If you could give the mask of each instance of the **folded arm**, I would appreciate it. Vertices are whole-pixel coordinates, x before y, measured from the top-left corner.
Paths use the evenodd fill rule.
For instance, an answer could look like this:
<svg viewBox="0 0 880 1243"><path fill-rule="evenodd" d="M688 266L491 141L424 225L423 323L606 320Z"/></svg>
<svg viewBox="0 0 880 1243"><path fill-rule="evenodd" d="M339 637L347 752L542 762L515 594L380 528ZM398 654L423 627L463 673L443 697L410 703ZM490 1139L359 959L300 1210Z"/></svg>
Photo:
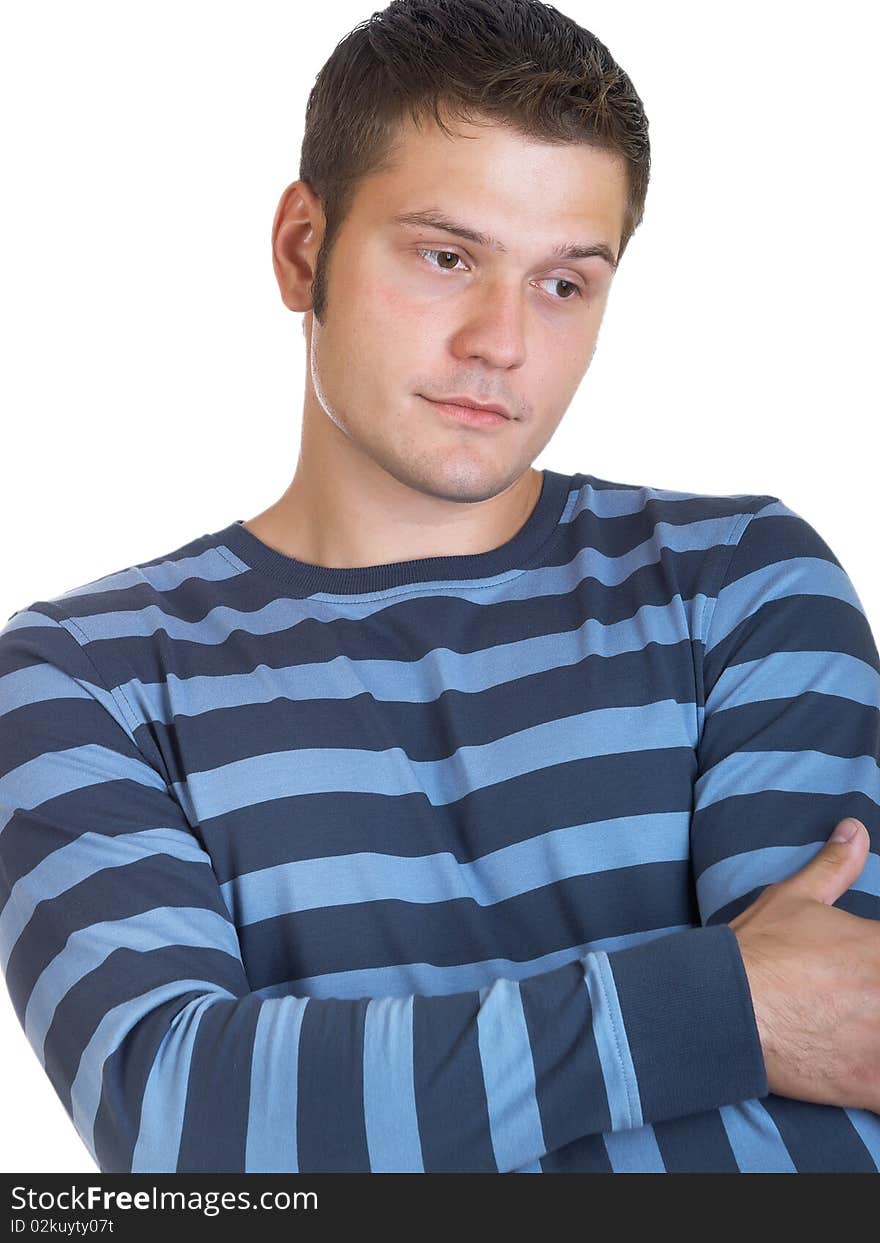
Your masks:
<svg viewBox="0 0 880 1243"><path fill-rule="evenodd" d="M691 856L701 920L707 928L732 921L771 885L794 876L823 849L835 825L847 815L860 819L870 832L870 849L865 867L833 905L863 919L880 920L880 656L863 607L845 570L816 529L776 498L750 518L733 549L716 597L708 602L703 632L705 655L702 664L705 697L691 830ZM747 1147L754 1158L752 1137L760 1130L768 1143L760 1158L771 1169L830 1169L835 1161L848 1171L880 1169L880 1117L864 1109L835 1108L770 1093L749 1118L727 1110L729 1130L748 1133Z"/></svg>

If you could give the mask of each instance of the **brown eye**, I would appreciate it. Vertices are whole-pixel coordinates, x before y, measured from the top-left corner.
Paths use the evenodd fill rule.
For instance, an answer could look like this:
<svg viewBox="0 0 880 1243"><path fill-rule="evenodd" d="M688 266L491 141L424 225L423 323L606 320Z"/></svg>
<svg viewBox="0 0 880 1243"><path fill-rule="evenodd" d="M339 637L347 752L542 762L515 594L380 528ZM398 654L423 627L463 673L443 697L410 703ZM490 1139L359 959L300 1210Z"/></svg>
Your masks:
<svg viewBox="0 0 880 1243"><path fill-rule="evenodd" d="M555 296L553 300L560 301L572 300L572 298L581 299L585 296L583 291L576 283L563 278L546 278L546 280L539 283L553 285L558 289L561 287L564 292Z"/></svg>
<svg viewBox="0 0 880 1243"><path fill-rule="evenodd" d="M421 248L417 252L419 255L432 257L436 256L438 261L434 263L432 258L426 259L430 266L434 266L444 271L456 271L455 267L456 263L461 262L461 257L455 252ZM448 264L439 262L441 259L452 261Z"/></svg>

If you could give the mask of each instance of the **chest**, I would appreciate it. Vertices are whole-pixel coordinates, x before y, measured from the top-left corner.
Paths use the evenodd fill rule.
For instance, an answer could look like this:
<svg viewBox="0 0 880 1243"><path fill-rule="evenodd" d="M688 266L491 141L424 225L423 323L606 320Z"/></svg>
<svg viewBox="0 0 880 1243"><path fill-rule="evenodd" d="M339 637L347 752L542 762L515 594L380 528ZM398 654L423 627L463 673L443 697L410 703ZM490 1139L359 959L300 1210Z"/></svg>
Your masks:
<svg viewBox="0 0 880 1243"><path fill-rule="evenodd" d="M286 664L273 646L244 635L235 666L252 670L213 684L214 707L186 702L181 681L172 743L186 776L176 790L211 859L239 936L252 986L344 997L479 987L497 976L545 970L596 944L611 944L692 921L695 910L687 860L697 733L691 648L668 621L668 643L645 643L633 626L598 625L570 594L553 630L542 634L539 614L524 634L522 612L511 614L509 631L495 608L492 635L481 632L482 611L469 611L439 645L411 624L314 627Z"/></svg>

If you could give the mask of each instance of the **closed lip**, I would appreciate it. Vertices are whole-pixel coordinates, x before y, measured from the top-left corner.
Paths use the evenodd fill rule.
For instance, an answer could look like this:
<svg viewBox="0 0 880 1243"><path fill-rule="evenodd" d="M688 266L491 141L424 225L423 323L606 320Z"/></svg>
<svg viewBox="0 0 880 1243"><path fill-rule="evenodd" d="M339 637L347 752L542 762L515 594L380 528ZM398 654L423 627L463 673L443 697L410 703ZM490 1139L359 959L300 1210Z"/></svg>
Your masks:
<svg viewBox="0 0 880 1243"><path fill-rule="evenodd" d="M437 398L431 398L427 400L449 404L459 405L483 411L496 412L509 420L512 416L508 409L500 403L482 403L465 395L454 395Z"/></svg>

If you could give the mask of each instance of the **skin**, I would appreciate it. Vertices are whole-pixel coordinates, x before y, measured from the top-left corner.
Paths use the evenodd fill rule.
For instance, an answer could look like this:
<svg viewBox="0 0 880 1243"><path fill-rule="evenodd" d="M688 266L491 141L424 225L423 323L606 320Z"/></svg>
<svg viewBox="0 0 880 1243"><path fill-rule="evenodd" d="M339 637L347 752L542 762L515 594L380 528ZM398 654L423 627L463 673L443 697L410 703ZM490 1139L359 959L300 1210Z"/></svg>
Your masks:
<svg viewBox="0 0 880 1243"><path fill-rule="evenodd" d="M765 887L755 902L731 921L746 970L770 1093L810 1102L880 1112L880 926L874 919L857 916L833 905L864 871L872 843L864 822L846 816L857 824L856 834L847 845L831 838L809 863L787 879Z"/></svg>
<svg viewBox="0 0 880 1243"><path fill-rule="evenodd" d="M273 227L273 262L282 298L289 310L305 312L306 366L300 454L293 479L280 499L243 525L274 549L311 564L341 568L489 551L512 539L534 510L543 476L530 465L552 437L591 360L614 273L602 257L557 261L546 257L556 244L603 242L618 256L628 187L622 160L583 144L551 145L525 138L501 124L457 122L451 138L432 119L402 124L394 167L362 180L330 255L324 324L312 312L311 285L325 224L321 201L304 180L290 183L279 202ZM418 394L436 397L458 394L503 402L516 417L494 428L459 425ZM435 228L409 228L390 221L395 212L433 209L499 239L508 250L503 255Z"/></svg>

